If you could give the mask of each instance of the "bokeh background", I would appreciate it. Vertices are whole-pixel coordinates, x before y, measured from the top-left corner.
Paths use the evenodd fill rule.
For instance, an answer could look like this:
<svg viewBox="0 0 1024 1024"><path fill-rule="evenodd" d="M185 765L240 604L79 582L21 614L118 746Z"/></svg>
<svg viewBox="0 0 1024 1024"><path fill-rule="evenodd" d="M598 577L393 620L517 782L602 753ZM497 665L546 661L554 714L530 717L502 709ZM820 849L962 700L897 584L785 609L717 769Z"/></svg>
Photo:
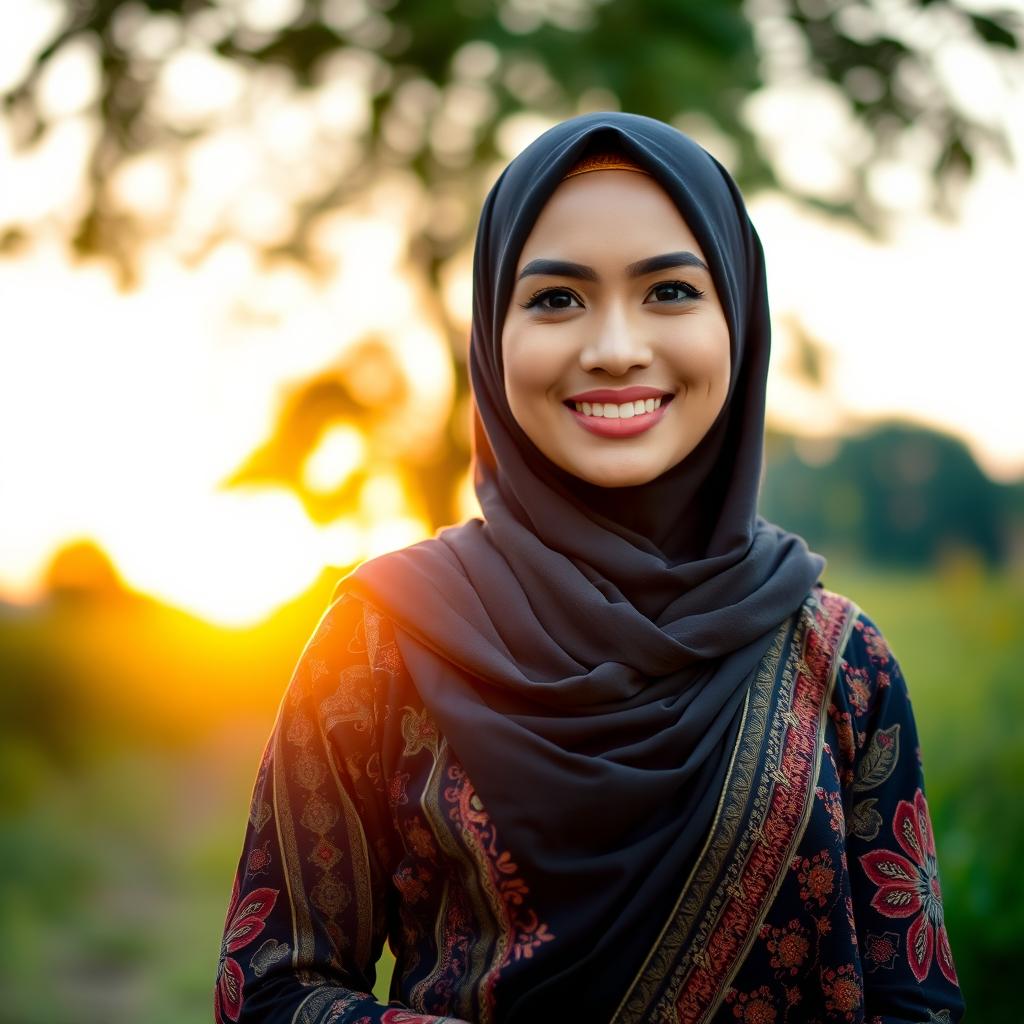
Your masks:
<svg viewBox="0 0 1024 1024"><path fill-rule="evenodd" d="M621 108L668 119L698 137L740 180L767 250L776 330L763 509L829 556L826 584L852 595L883 628L904 665L918 716L952 944L974 1021L1021 1021L1018 961L1024 938L1024 447L1021 240L1024 235L1024 4L1015 0L291 0L8 0L0 9L0 1021L183 1024L208 1020L222 924L257 760L295 661L347 567L471 514L466 354L471 238L480 201L502 165L549 124L582 110Z"/></svg>

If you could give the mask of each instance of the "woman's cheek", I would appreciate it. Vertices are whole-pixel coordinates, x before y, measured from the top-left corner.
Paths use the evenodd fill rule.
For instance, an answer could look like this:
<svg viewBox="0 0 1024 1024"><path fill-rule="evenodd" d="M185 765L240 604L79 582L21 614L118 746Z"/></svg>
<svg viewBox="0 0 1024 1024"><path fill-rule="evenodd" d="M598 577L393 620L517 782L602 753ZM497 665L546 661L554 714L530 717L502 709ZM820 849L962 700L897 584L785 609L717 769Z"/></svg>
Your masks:
<svg viewBox="0 0 1024 1024"><path fill-rule="evenodd" d="M721 330L715 325L700 337L693 339L692 344L687 347L686 358L681 364L682 376L689 386L715 394L727 392L730 373L730 351L728 331L723 323Z"/></svg>
<svg viewBox="0 0 1024 1024"><path fill-rule="evenodd" d="M522 428L527 426L524 421L532 420L536 414L538 400L543 398L548 386L547 378L538 365L538 361L529 347L515 345L506 357L505 368L505 389L510 409Z"/></svg>
<svg viewBox="0 0 1024 1024"><path fill-rule="evenodd" d="M533 332L515 332L509 337L505 352L505 375L506 391L511 398L514 392L524 396L535 396L557 386L560 379L560 361L550 339L529 336Z"/></svg>

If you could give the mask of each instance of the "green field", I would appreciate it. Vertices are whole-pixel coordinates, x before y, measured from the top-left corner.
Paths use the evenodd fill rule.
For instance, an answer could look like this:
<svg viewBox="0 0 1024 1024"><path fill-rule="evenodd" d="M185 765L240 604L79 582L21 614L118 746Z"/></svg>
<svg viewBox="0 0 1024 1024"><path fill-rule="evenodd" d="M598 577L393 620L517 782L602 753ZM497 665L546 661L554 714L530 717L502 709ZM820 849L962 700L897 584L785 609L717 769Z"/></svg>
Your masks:
<svg viewBox="0 0 1024 1024"><path fill-rule="evenodd" d="M303 640L277 636L278 660L263 663L268 678L241 680L230 671L240 640L210 634L178 657L195 670L187 683L177 661L151 672L152 658L122 658L109 672L105 642L96 639L80 672L65 672L87 654L67 648L70 636L102 637L102 613L90 612L89 629L75 632L82 608L43 611L26 621L0 619L0 669L4 675L0 759L4 781L0 804L0 943L0 1020L30 1024L200 1023L211 1019L211 993L226 902L243 829L252 776L278 697ZM883 575L840 568L826 575L828 585L851 596L882 627L904 667L919 723L929 799L935 819L949 930L972 1019L992 1024L1021 1020L1014 969L1024 935L1024 803L1024 689L1019 685L1024 654L1024 580L985 574L970 563L956 563L933 575ZM173 683L176 674L190 694L223 689L231 699L206 701L189 719ZM293 616L294 629L312 629L317 612ZM243 638L249 666L254 640Z"/></svg>

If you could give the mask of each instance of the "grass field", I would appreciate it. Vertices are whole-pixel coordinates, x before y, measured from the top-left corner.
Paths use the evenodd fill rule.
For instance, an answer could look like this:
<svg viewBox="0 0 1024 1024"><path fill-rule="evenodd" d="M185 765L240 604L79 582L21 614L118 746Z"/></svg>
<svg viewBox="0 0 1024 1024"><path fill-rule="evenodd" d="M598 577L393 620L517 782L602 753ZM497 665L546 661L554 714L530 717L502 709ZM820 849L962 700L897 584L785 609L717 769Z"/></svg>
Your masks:
<svg viewBox="0 0 1024 1024"><path fill-rule="evenodd" d="M0 621L0 659L7 707L0 758L4 792L0 796L0 991L0 1021L22 1024L197 1024L211 1020L211 992L225 907L242 835L253 772L281 690L304 638L276 638L280 656L263 667L272 678L234 678L221 650L216 665L208 659L210 641L175 656L192 665L190 719L164 669L157 686L144 658L118 658L94 618L86 632L94 647L53 655L74 633L75 609L26 622ZM830 570L825 583L853 598L882 627L904 667L918 719L930 803L934 814L949 929L972 1019L992 1024L1020 1021L1015 971L1024 934L1024 799L1024 687L1024 579L985 575L970 563L954 563L935 575L883 575L846 566ZM203 701L198 695L221 686L241 699ZM67 676L68 664L88 657L90 664ZM123 711L124 705L149 709L137 718ZM299 621L307 632L315 624L316 612ZM161 729L161 710L178 725Z"/></svg>

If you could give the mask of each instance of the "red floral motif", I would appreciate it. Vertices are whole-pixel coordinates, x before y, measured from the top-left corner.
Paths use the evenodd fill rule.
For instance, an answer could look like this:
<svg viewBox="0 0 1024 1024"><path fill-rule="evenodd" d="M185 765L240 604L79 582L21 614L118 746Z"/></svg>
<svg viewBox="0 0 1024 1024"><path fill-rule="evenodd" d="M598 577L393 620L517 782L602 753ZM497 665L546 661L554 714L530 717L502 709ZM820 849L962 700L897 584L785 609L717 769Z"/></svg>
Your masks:
<svg viewBox="0 0 1024 1024"><path fill-rule="evenodd" d="M839 793L827 790L823 787L816 787L816 797L822 802L829 814L830 826L837 836L845 840L846 830L845 817L841 797Z"/></svg>
<svg viewBox="0 0 1024 1024"><path fill-rule="evenodd" d="M749 993L743 993L731 988L726 995L726 1002L733 1005L733 1015L745 1024L775 1024L777 1013L773 1000L770 987L765 985Z"/></svg>
<svg viewBox="0 0 1024 1024"><path fill-rule="evenodd" d="M528 911L525 916L521 916L515 919L516 932L515 936L514 955L516 959L531 959L535 950L541 947L543 943L554 940L554 936L544 922L540 922L533 911Z"/></svg>
<svg viewBox="0 0 1024 1024"><path fill-rule="evenodd" d="M404 1009L390 1009L384 1011L380 1019L382 1024L435 1024L439 1019L435 1016L422 1014Z"/></svg>
<svg viewBox="0 0 1024 1024"><path fill-rule="evenodd" d="M255 847L251 850L247 859L246 868L246 872L248 876L253 877L257 875L266 873L269 869L271 861L270 846L270 840L266 840L260 847Z"/></svg>
<svg viewBox="0 0 1024 1024"><path fill-rule="evenodd" d="M323 835L310 852L309 860L323 870L329 870L342 859L343 853Z"/></svg>
<svg viewBox="0 0 1024 1024"><path fill-rule="evenodd" d="M274 907L279 891L266 888L255 889L243 899L239 899L240 881L236 875L226 919L224 935L222 941L215 990L214 1012L217 1024L224 1024L225 1020L238 1021L243 1003L243 972L236 960L229 955L249 944L264 930L266 918Z"/></svg>
<svg viewBox="0 0 1024 1024"><path fill-rule="evenodd" d="M413 904L429 896L429 883L432 879L432 874L428 869L418 866L405 865L393 874L393 882L405 901L409 904Z"/></svg>
<svg viewBox="0 0 1024 1024"><path fill-rule="evenodd" d="M880 968L893 969L899 950L900 937L897 933L885 932L879 935L868 933L864 945L864 958L868 966L868 971L874 971Z"/></svg>
<svg viewBox="0 0 1024 1024"><path fill-rule="evenodd" d="M823 850L809 858L798 858L795 863L800 889L800 897L807 903L815 902L823 908L833 894L836 875L831 856L828 850Z"/></svg>
<svg viewBox="0 0 1024 1024"><path fill-rule="evenodd" d="M555 938L545 922L540 921L535 913L524 906L530 888L518 874L519 868L507 850L499 850L496 830L472 784L461 765L454 764L449 768L448 777L455 785L445 788L445 798L454 804L449 813L479 844L486 857L492 880L502 901L506 919L505 924L512 938L510 955L506 955L506 960L531 959L536 949Z"/></svg>
<svg viewBox="0 0 1024 1024"><path fill-rule="evenodd" d="M861 618L855 622L855 628L861 635L867 651L871 659L881 665L888 665L890 658L890 651L888 645L876 628L865 623Z"/></svg>
<svg viewBox="0 0 1024 1024"><path fill-rule="evenodd" d="M907 933L907 956L913 975L922 983L929 973L934 956L943 975L952 983L958 983L945 926L933 835L925 797L919 787L912 801L899 801L893 823L894 836L907 856L887 850L872 850L858 858L868 877L879 887L870 904L885 917L897 919L913 917Z"/></svg>
<svg viewBox="0 0 1024 1024"><path fill-rule="evenodd" d="M847 665L845 669L845 675L850 703L857 715L864 715L868 709L871 695L869 681L869 674L867 668L854 668Z"/></svg>
<svg viewBox="0 0 1024 1024"><path fill-rule="evenodd" d="M408 799L406 790L410 777L409 773L401 772L396 772L391 778L388 784L388 798L389 804L393 807L406 804Z"/></svg>
<svg viewBox="0 0 1024 1024"><path fill-rule="evenodd" d="M840 1014L849 1022L854 1022L862 1002L863 990L861 981L853 964L845 964L836 969L828 968L822 971L822 988L826 1001L826 1008L836 1014Z"/></svg>
<svg viewBox="0 0 1024 1024"><path fill-rule="evenodd" d="M805 929L801 927L799 921L794 918L784 928L778 928L767 925L762 928L760 935L765 942L770 955L770 964L773 969L786 971L793 976L798 974L810 950L810 943Z"/></svg>
<svg viewBox="0 0 1024 1024"><path fill-rule="evenodd" d="M416 855L424 859L436 860L437 853L434 841L430 832L425 826L418 815L411 818L405 828L406 836L409 846Z"/></svg>
<svg viewBox="0 0 1024 1024"><path fill-rule="evenodd" d="M836 762L840 780L844 786L849 785L853 779L855 758L857 749L852 721L852 717L849 712L841 712L832 702L828 709L828 713L835 729L838 742L838 755Z"/></svg>

